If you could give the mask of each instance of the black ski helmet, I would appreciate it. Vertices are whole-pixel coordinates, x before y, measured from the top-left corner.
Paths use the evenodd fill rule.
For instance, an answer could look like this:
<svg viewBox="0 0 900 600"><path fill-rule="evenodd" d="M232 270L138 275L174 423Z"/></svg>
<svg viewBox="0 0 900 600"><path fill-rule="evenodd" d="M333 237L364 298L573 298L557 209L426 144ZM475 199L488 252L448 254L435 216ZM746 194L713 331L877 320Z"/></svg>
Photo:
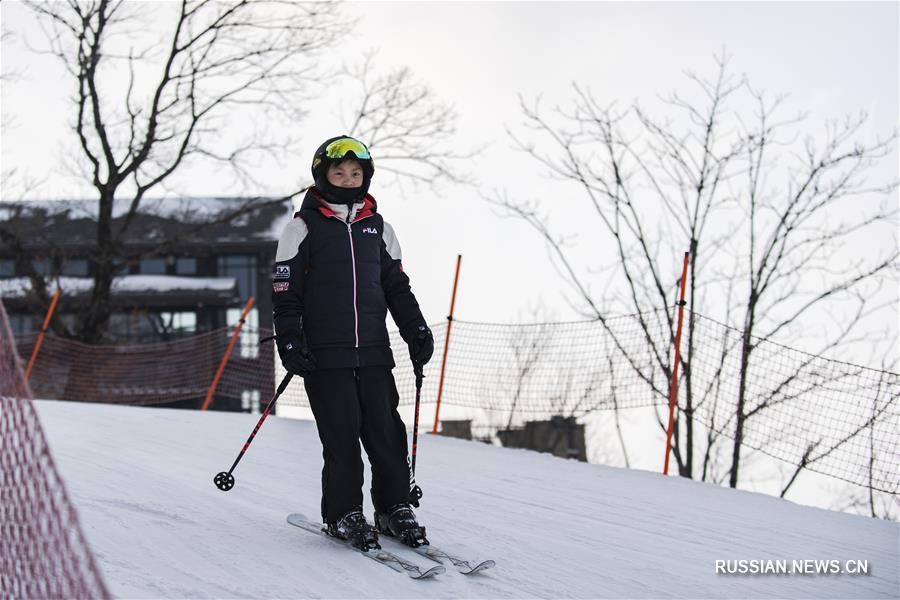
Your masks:
<svg viewBox="0 0 900 600"><path fill-rule="evenodd" d="M367 146L359 140L346 135L329 138L319 146L314 155L311 167L311 171L316 187L325 199L332 203L349 205L362 200L367 193L374 170L374 163ZM360 188L341 188L334 186L329 183L326 175L329 167L351 157L358 161L362 167L363 173L363 182Z"/></svg>

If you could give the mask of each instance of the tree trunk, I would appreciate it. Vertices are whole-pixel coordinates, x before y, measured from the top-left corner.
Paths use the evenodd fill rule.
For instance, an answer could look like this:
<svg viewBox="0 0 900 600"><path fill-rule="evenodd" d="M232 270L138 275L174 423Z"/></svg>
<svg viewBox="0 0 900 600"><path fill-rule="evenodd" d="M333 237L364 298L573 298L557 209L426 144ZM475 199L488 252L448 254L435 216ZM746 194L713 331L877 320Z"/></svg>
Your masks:
<svg viewBox="0 0 900 600"><path fill-rule="evenodd" d="M112 224L113 192L105 189L101 193L99 204L97 230L97 252L94 267L94 283L79 333L79 338L86 343L99 343L105 336L110 318L111 308L110 296L112 280L115 275L114 259L116 255L112 235Z"/></svg>
<svg viewBox="0 0 900 600"><path fill-rule="evenodd" d="M742 352L738 396L735 417L735 433L729 482L730 487L737 488L740 458L740 451L742 443L745 420L746 383L748 371L749 357L752 350L750 340L750 325L746 324L743 334L742 343ZM752 323L752 307L750 323Z"/></svg>
<svg viewBox="0 0 900 600"><path fill-rule="evenodd" d="M697 252L698 240L692 238L690 249L690 274L689 278L690 288L690 308L688 312L688 332L686 360L684 362L683 376L685 383L685 412L684 410L686 432L685 465L685 471L682 475L689 478L693 478L694 435L693 418L694 407L693 402L693 390L691 372L691 361L693 354L693 346L695 323L693 307L693 301L696 288L696 280Z"/></svg>

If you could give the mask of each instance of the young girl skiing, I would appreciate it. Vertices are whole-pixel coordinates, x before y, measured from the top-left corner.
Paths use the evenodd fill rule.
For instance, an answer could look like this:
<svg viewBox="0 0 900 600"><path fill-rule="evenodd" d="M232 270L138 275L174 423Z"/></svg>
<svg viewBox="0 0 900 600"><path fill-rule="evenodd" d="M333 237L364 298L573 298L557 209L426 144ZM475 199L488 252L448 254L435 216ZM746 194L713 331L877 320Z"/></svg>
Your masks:
<svg viewBox="0 0 900 600"><path fill-rule="evenodd" d="M410 506L410 473L407 458L406 428L397 411L399 397L391 370L395 366L385 321L388 309L409 349L411 360L419 368L430 360L434 347L432 334L426 324L401 263L400 246L392 227L382 218L368 190L375 166L366 145L346 135L329 139L317 149L311 165L315 185L308 190L300 209L285 229L278 244L273 281L273 316L279 354L285 369L304 378L305 387L323 448L322 493L321 509L327 532L363 550L378 548L377 533L394 536L410 546L426 545L425 528L419 525ZM374 529L363 516L363 465L360 449L360 439L372 468L371 497L375 508Z"/></svg>

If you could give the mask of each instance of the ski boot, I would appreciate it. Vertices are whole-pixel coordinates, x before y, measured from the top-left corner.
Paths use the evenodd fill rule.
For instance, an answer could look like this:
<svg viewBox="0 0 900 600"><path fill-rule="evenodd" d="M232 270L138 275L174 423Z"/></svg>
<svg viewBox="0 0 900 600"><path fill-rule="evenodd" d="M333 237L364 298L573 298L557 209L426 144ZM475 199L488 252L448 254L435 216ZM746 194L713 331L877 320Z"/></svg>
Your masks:
<svg viewBox="0 0 900 600"><path fill-rule="evenodd" d="M402 543L414 548L430 544L425 535L425 527L418 524L414 513L409 504L401 503L394 506L382 513L376 512L374 516L376 530L381 534L397 538Z"/></svg>
<svg viewBox="0 0 900 600"><path fill-rule="evenodd" d="M380 549L381 547L378 541L378 533L366 520L361 510L355 510L348 513L335 523L326 522L326 533L339 539L344 540L357 549L366 552L371 549Z"/></svg>

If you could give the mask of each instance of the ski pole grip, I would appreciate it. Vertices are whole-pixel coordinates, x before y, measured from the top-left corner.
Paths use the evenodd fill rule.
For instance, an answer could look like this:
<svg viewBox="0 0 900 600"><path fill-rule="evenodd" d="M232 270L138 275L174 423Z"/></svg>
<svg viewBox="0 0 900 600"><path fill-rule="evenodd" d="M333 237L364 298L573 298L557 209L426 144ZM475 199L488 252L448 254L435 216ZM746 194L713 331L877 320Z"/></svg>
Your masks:
<svg viewBox="0 0 900 600"><path fill-rule="evenodd" d="M276 398L282 394L286 388L293 377L293 373L288 372L279 385L276 392Z"/></svg>

